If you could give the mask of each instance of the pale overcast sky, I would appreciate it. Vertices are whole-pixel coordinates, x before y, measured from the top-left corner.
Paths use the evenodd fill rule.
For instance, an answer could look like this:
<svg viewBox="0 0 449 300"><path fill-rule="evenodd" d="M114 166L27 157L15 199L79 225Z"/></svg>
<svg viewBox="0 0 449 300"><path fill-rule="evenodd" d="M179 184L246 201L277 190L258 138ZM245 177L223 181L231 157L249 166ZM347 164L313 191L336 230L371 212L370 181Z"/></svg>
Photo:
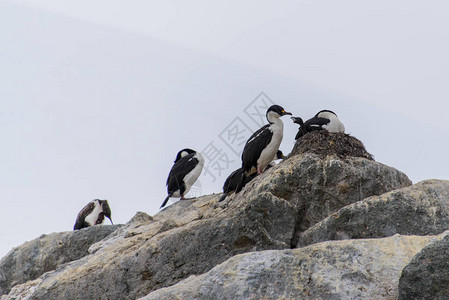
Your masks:
<svg viewBox="0 0 449 300"><path fill-rule="evenodd" d="M223 181L230 172L239 167L240 139L258 128L260 121L253 114L258 107L274 102L306 120L322 109L333 109L345 124L347 132L362 140L377 161L393 166L404 172L415 182L430 178L448 179L449 119L446 112L449 106L449 4L445 1L261 1L159 1L62 1L0 0L0 83L0 135L2 139L0 179L0 257L11 249L44 233L72 230L77 212L93 198L109 199L114 223L125 223L139 210L155 215L166 194L165 181L177 152L186 147L207 152L210 173L203 171L194 194L220 193ZM284 141L281 148L286 154L290 152L297 127L289 118L283 118L285 124ZM235 139L230 134L236 130L244 133Z"/></svg>

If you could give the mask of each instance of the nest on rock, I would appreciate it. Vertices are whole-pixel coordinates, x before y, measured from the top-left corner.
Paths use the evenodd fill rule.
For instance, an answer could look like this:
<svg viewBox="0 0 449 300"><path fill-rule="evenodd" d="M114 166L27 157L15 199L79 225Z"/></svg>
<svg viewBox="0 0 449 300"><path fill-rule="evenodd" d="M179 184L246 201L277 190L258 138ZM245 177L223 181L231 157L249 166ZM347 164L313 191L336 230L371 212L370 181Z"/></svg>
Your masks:
<svg viewBox="0 0 449 300"><path fill-rule="evenodd" d="M290 156L306 153L313 153L323 157L331 155L336 155L341 158L350 157L362 157L370 160L374 160L374 156L367 152L362 142L356 138L344 133L331 133L325 130L319 131L312 131L303 136L296 141Z"/></svg>

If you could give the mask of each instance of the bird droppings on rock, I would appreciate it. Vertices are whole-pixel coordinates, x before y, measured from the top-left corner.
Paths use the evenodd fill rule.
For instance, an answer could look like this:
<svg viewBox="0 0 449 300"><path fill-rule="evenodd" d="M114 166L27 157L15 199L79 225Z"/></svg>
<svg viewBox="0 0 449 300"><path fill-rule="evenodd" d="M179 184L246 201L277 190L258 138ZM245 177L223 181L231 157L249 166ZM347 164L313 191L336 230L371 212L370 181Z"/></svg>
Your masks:
<svg viewBox="0 0 449 300"><path fill-rule="evenodd" d="M325 130L315 131L306 134L297 140L289 157L300 154L309 153L313 153L318 155L323 158L331 155L335 155L341 158L352 157L362 157L371 160L375 160L372 154L368 153L363 144L360 140L345 133L339 132L333 133Z"/></svg>

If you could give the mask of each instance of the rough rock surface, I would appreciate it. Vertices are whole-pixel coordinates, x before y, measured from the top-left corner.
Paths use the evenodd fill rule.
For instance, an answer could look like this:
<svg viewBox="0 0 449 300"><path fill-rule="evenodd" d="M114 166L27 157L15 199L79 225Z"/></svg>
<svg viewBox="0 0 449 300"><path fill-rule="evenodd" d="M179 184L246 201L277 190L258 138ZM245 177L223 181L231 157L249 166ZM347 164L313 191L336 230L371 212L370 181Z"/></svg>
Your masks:
<svg viewBox="0 0 449 300"><path fill-rule="evenodd" d="M449 299L449 232L447 232L434 240L427 246L418 253L404 269L400 278L399 285L399 300L424 299L445 300Z"/></svg>
<svg viewBox="0 0 449 300"><path fill-rule="evenodd" d="M11 293L19 298L31 294L33 299L135 299L161 287L171 285L192 274L201 274L234 255L245 252L267 249L280 249L289 248L295 222L294 212L288 202L277 199L269 193L263 193L250 200L223 211L221 207L214 205L219 196L207 196L195 201L181 201L169 207L155 217L154 221L148 224L135 223L118 230L113 238L114 242L102 241L103 247L97 247L94 253L63 268L40 278L36 281L25 286L17 286Z"/></svg>
<svg viewBox="0 0 449 300"><path fill-rule="evenodd" d="M199 276L192 276L176 285L153 292L140 300L179 299L335 299L396 299L398 292L398 281L402 268L410 261L412 257L430 241L432 237L404 236L397 235L389 238L349 241L334 241L315 244L308 247L292 250L254 252L236 256L217 266L207 273Z"/></svg>
<svg viewBox="0 0 449 300"><path fill-rule="evenodd" d="M119 227L115 225L106 225L104 226L93 226L81 230L66 232L54 233L46 235L45 234L36 239L25 243L19 247L13 249L4 257L0 261L0 295L7 294L13 286L35 279L46 272L54 270L59 266L65 263L79 259L88 254L88 247L106 237Z"/></svg>
<svg viewBox="0 0 449 300"><path fill-rule="evenodd" d="M301 232L344 206L373 195L379 195L411 184L407 176L395 169L363 158L342 158L330 156L323 159L314 153L295 156L272 168L248 184L240 194L228 197L226 202L217 203L219 195L212 195L186 201L180 201L163 210L152 218L141 214L107 238L91 247L91 254L66 265L35 280L15 287L11 290L10 297L29 297L33 299L136 299L160 288L170 286L192 275L202 274L235 255L247 252L274 249L290 249Z"/></svg>
<svg viewBox="0 0 449 300"><path fill-rule="evenodd" d="M300 233L312 226L343 207L374 195L379 195L397 189L409 186L412 184L406 175L393 168L387 166L380 163L362 158L356 158L350 157L343 159L336 156L329 156L322 158L315 154L295 155L267 171L264 175L257 177L247 185L243 191L235 196L231 196L229 202L233 199L239 201L251 194L267 191L279 198L287 200L296 210L296 222L295 236L292 240L292 247L296 246Z"/></svg>
<svg viewBox="0 0 449 300"><path fill-rule="evenodd" d="M374 196L344 207L317 224L302 233L297 247L300 247L323 241L332 240L387 237L395 234L410 235L437 235L449 229L449 181L439 180L426 180L409 187L397 190L378 196Z"/></svg>

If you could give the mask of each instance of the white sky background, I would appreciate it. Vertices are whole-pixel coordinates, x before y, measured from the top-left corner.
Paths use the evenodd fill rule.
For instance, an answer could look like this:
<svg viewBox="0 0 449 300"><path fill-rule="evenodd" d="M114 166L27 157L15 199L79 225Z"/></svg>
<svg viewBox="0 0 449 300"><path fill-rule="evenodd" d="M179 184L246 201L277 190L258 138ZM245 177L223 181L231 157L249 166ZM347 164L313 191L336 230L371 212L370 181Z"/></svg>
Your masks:
<svg viewBox="0 0 449 300"><path fill-rule="evenodd" d="M204 172L200 178L203 194L219 192L226 176L239 166L239 158L220 141L219 134L238 116L252 128L256 128L243 110L262 91L293 114L308 119L321 109L333 109L345 124L347 131L363 141L376 160L404 171L414 182L429 178L448 179L449 120L446 112L449 106L449 5L444 1L290 1L275 2L247 1L227 1L220 4L209 1L170 2L126 1L0 1L0 134L2 141L0 152L0 257L12 248L43 233L71 230L77 213L89 201L95 198L109 199L115 224L127 222L138 210L155 215L166 193L165 181L177 152L186 146L201 151L212 141L234 161L214 183ZM285 132L281 148L286 154L291 150L297 126L284 116Z"/></svg>

